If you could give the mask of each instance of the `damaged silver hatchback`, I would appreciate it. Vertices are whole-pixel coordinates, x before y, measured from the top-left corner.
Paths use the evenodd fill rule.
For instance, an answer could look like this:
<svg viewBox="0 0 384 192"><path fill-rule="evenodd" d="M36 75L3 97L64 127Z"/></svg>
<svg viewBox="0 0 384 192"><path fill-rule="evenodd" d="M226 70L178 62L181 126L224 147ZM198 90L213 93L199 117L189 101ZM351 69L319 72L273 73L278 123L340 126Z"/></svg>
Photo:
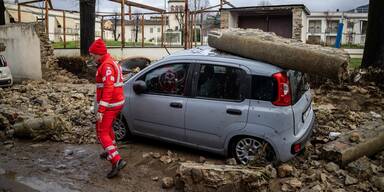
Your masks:
<svg viewBox="0 0 384 192"><path fill-rule="evenodd" d="M126 103L121 115L114 125L117 138L121 140L133 135L138 135L158 139L228 156L233 156L239 163L246 164L252 161L261 160L276 161L286 161L302 151L305 144L312 132L315 116L311 106L312 97L308 85L305 81L302 73L283 69L264 62L247 59L219 52L209 47L199 47L174 54L160 60L141 71L125 83L125 91Z"/></svg>

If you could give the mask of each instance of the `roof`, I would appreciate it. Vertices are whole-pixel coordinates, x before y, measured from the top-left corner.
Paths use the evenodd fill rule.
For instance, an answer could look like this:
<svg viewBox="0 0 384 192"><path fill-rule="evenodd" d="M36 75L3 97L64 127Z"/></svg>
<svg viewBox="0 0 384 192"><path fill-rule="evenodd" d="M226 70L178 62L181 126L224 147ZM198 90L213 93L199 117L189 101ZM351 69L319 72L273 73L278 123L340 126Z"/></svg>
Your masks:
<svg viewBox="0 0 384 192"><path fill-rule="evenodd" d="M365 4L367 5L363 5L358 7L354 9L352 9L346 12L362 13L368 13L369 5L370 4Z"/></svg>
<svg viewBox="0 0 384 192"><path fill-rule="evenodd" d="M238 64L245 66L251 70L253 74L264 75L269 76L273 74L281 71L281 68L267 63L266 62L249 59L237 56L224 52L218 50L214 48L207 46L201 46L196 48L180 51L172 54L164 58L162 61L173 60L178 59L185 60L183 59L194 60L203 60L220 62L225 63L225 62L229 63Z"/></svg>
<svg viewBox="0 0 384 192"><path fill-rule="evenodd" d="M250 12L256 11L260 12L261 11L268 11L287 10L291 10L295 8L300 8L302 9L307 13L305 14L310 15L310 12L308 8L303 4L288 4L286 5L278 5L260 6L254 6L244 7L228 8L224 8L221 10L226 10L236 12L249 11L247 12L252 11Z"/></svg>

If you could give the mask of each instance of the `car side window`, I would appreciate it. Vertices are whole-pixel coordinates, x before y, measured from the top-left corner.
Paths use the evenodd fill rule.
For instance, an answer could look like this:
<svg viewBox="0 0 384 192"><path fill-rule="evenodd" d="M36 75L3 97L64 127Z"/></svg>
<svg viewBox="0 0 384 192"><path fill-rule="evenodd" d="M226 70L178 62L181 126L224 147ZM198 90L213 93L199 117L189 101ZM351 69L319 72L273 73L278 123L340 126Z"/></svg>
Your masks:
<svg viewBox="0 0 384 192"><path fill-rule="evenodd" d="M210 65L202 64L199 71L199 75L197 91L197 96L200 97L216 99L233 100L242 100L243 98L241 90L241 82L243 78L246 74L245 71L239 68L225 66L215 65Z"/></svg>
<svg viewBox="0 0 384 192"><path fill-rule="evenodd" d="M141 77L140 76L139 80L143 80L146 84L148 93L160 94L175 95L184 96L185 94L186 81L188 72L189 64L166 64L168 65L163 65L150 71Z"/></svg>

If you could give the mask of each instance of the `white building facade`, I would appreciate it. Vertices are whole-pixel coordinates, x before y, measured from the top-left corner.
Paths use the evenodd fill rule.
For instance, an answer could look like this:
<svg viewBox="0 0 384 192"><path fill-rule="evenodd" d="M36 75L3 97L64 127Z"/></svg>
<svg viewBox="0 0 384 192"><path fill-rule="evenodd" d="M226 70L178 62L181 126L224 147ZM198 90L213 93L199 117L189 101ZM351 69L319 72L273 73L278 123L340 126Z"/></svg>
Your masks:
<svg viewBox="0 0 384 192"><path fill-rule="evenodd" d="M365 41L367 24L368 22L368 13L339 12L312 12L307 18L307 30L306 28L307 43L321 44L330 45L334 45L336 39L339 21L343 23L343 32L341 44L360 45L364 45Z"/></svg>

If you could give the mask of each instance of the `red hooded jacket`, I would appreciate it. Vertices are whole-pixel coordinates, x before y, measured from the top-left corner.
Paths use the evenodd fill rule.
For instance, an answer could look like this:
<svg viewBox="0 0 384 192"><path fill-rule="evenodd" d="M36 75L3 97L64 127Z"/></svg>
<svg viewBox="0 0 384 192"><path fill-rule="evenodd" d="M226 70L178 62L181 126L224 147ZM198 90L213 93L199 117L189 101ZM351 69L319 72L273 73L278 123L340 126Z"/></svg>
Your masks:
<svg viewBox="0 0 384 192"><path fill-rule="evenodd" d="M97 89L96 93L96 97L98 105L98 112L102 113L108 110L120 110L124 104L125 98L124 100L123 82L123 78L121 66L116 63L111 57L108 53L102 56L99 61L102 64L98 67L96 75L96 85Z"/></svg>

